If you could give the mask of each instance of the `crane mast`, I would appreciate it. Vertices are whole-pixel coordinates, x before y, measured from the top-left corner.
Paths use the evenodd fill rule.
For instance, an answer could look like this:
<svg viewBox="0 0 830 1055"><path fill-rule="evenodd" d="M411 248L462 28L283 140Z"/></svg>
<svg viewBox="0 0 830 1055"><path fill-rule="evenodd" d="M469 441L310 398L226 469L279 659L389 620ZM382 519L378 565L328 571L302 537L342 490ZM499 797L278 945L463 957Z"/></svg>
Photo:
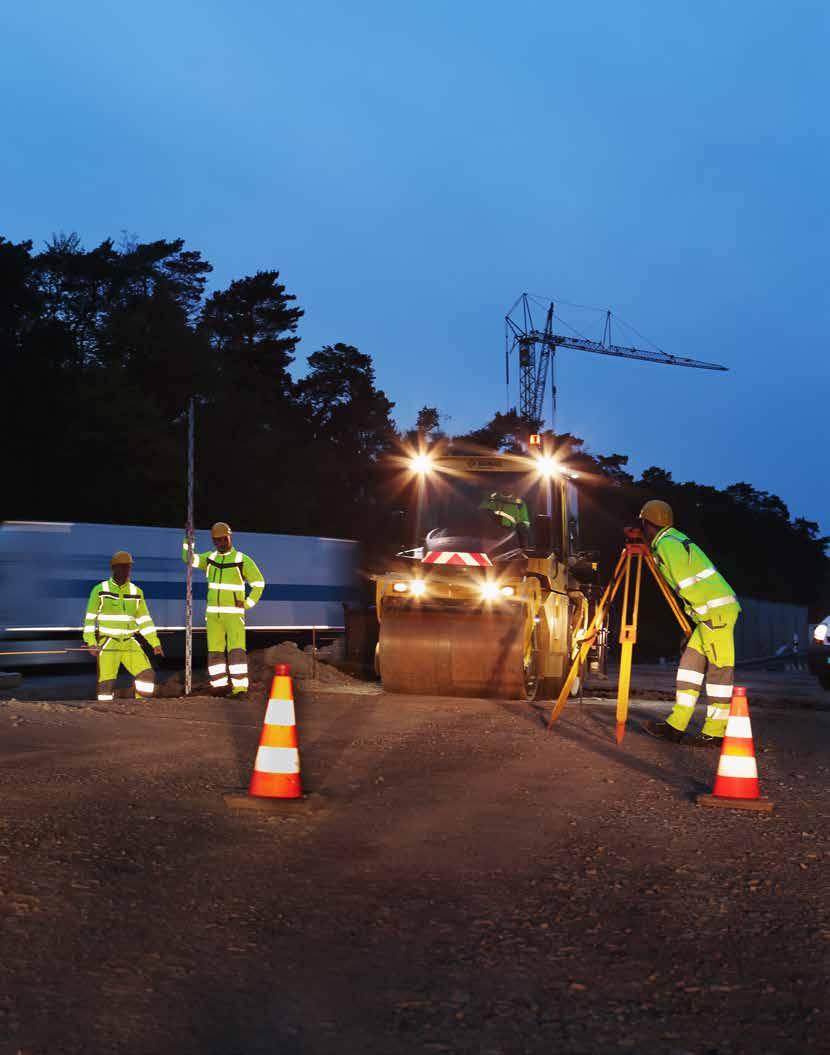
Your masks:
<svg viewBox="0 0 830 1055"><path fill-rule="evenodd" d="M554 302L550 302L546 312L544 325L541 329L535 324L529 294L523 293L505 317L506 337L505 361L508 386L510 357L514 352L518 352L520 416L536 428L540 427L544 417L544 399L549 373L551 378L552 419L550 428L555 429L557 390L555 380L555 357L558 347L616 357L690 368L723 371L729 369L721 365L669 354L657 349L645 349L614 344L611 340L611 312L607 311L602 339L594 341L581 337L554 333Z"/></svg>

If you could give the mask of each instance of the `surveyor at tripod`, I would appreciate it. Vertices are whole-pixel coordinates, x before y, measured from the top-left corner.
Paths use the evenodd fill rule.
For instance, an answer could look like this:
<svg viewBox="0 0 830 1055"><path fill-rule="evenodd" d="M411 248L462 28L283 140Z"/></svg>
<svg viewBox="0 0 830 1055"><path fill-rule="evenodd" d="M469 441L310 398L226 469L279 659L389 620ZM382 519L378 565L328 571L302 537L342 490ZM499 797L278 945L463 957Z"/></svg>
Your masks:
<svg viewBox="0 0 830 1055"><path fill-rule="evenodd" d="M734 628L741 609L733 590L701 549L674 526L673 510L665 501L652 500L645 503L640 514L641 527L659 572L679 598L694 627L681 657L677 674L675 705L666 721L647 720L642 728L651 735L674 742L683 739L705 679L707 706L705 722L700 735L685 742L719 746L725 734L733 690L734 662Z"/></svg>
<svg viewBox="0 0 830 1055"><path fill-rule="evenodd" d="M192 554L192 567L204 569L208 583L206 617L208 656L208 671L211 688L218 694L225 693L230 682L232 696L243 696L247 691L249 686L245 630L245 611L254 607L262 595L265 585L261 571L250 557L236 550L233 545L231 529L226 522L218 522L210 529L214 550ZM187 563L188 545L186 538L183 543L182 559ZM246 599L246 582L251 590Z"/></svg>

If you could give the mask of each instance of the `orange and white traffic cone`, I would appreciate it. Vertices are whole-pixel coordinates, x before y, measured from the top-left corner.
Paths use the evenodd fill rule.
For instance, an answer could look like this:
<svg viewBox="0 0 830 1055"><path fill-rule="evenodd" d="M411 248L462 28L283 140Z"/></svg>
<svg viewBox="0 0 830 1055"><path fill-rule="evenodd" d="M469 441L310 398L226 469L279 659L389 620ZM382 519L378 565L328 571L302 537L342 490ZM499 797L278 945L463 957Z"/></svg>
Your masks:
<svg viewBox="0 0 830 1055"><path fill-rule="evenodd" d="M300 766L292 684L289 665L280 664L276 666L249 790L247 796L229 795L223 796L229 806L248 808L263 808L283 800L303 799L300 777Z"/></svg>
<svg viewBox="0 0 830 1055"><path fill-rule="evenodd" d="M735 686L730 711L720 756L712 794L699 795L696 800L700 805L771 812L774 804L760 795L757 767L745 687Z"/></svg>

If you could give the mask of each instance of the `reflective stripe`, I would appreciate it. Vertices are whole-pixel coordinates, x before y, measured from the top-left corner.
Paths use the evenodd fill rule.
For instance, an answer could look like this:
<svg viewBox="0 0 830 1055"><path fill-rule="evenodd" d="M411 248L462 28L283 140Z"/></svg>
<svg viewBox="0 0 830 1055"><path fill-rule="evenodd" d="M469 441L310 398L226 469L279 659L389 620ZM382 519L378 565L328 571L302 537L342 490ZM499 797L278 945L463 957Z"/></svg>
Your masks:
<svg viewBox="0 0 830 1055"><path fill-rule="evenodd" d="M738 602L733 594L713 599L702 606L694 607L693 610L700 615L704 615L708 610Z"/></svg>
<svg viewBox="0 0 830 1055"><path fill-rule="evenodd" d="M255 606L255 602L249 598L245 600L245 607L249 609Z"/></svg>
<svg viewBox="0 0 830 1055"><path fill-rule="evenodd" d="M712 713L707 713L707 717L716 721L728 721L730 713L730 709L717 706L713 706L708 709Z"/></svg>
<svg viewBox="0 0 830 1055"><path fill-rule="evenodd" d="M142 636L147 637L152 634L156 634L157 633L155 625L151 625L140 628L140 632Z"/></svg>
<svg viewBox="0 0 830 1055"><path fill-rule="evenodd" d="M147 682L136 680L135 685L136 690L142 693L148 694L152 694L154 690L154 682Z"/></svg>
<svg viewBox="0 0 830 1055"><path fill-rule="evenodd" d="M206 609L207 613L226 613L242 615L243 610L237 607L212 605L208 605Z"/></svg>
<svg viewBox="0 0 830 1055"><path fill-rule="evenodd" d="M127 614L115 614L101 613L98 618L102 621L134 621L134 616Z"/></svg>
<svg viewBox="0 0 830 1055"><path fill-rule="evenodd" d="M711 697L729 699L731 700L733 692L733 685L723 685L711 684L707 679L706 690L707 696Z"/></svg>
<svg viewBox="0 0 830 1055"><path fill-rule="evenodd" d="M697 695L693 693L680 691L676 693L676 706L686 708L693 709L697 701Z"/></svg>
<svg viewBox="0 0 830 1055"><path fill-rule="evenodd" d="M681 589L688 587L700 581L702 581L716 574L716 569L712 566L701 571L678 582L678 587Z"/></svg>
<svg viewBox="0 0 830 1055"><path fill-rule="evenodd" d="M259 747L257 753L254 765L254 769L261 772L274 773L299 773L299 756L297 748L273 747Z"/></svg>
<svg viewBox="0 0 830 1055"><path fill-rule="evenodd" d="M139 624L143 624L147 622L152 622L151 616L146 615L137 618L136 622Z"/></svg>
<svg viewBox="0 0 830 1055"><path fill-rule="evenodd" d="M130 629L109 628L102 625L99 629L102 636L115 637L131 637L134 635L134 631Z"/></svg>
<svg viewBox="0 0 830 1055"><path fill-rule="evenodd" d="M678 668L676 678L677 681L684 681L696 685L702 684L704 677L704 673L686 668Z"/></svg>
<svg viewBox="0 0 830 1055"><path fill-rule="evenodd" d="M293 701L284 699L274 699L269 700L264 721L264 725L295 726L295 714Z"/></svg>
<svg viewBox="0 0 830 1055"><path fill-rule="evenodd" d="M239 678L237 677L231 677L231 682L234 688L249 688L249 682L247 676Z"/></svg>
<svg viewBox="0 0 830 1055"><path fill-rule="evenodd" d="M727 734L730 738L752 739L750 718L743 716L734 716L728 719Z"/></svg>
<svg viewBox="0 0 830 1055"><path fill-rule="evenodd" d="M721 754L717 772L718 776L745 778L757 778L757 765L754 757L725 755Z"/></svg>
<svg viewBox="0 0 830 1055"><path fill-rule="evenodd" d="M216 678L212 678L210 681L210 685L215 688L220 687L224 687L228 685L228 680L227 676Z"/></svg>
<svg viewBox="0 0 830 1055"><path fill-rule="evenodd" d="M247 675L248 671L247 661L242 663L233 663L229 664L228 669L231 675Z"/></svg>
<svg viewBox="0 0 830 1055"><path fill-rule="evenodd" d="M248 582L251 588L265 588L265 582L261 580L256 580L258 581L254 581Z"/></svg>
<svg viewBox="0 0 830 1055"><path fill-rule="evenodd" d="M244 584L218 583L209 583L209 589L232 591L238 592L240 591L244 592Z"/></svg>
<svg viewBox="0 0 830 1055"><path fill-rule="evenodd" d="M209 664L207 669L210 676L211 675L224 674L226 671L226 666L224 662L220 662L222 663Z"/></svg>
<svg viewBox="0 0 830 1055"><path fill-rule="evenodd" d="M100 701L110 701L114 699L114 694L98 694L97 699Z"/></svg>

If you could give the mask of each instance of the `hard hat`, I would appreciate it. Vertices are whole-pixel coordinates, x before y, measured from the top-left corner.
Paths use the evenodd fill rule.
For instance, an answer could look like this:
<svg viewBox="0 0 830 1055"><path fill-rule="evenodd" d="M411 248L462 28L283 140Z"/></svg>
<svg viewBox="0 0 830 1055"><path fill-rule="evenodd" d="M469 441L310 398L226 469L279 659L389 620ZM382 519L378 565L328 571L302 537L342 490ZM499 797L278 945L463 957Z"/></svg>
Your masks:
<svg viewBox="0 0 830 1055"><path fill-rule="evenodd" d="M111 558L111 564L112 566L125 564L132 565L134 562L130 553L126 551L116 551Z"/></svg>
<svg viewBox="0 0 830 1055"><path fill-rule="evenodd" d="M640 518L645 520L661 528L672 527L674 521L672 508L669 504L661 500L649 500L643 506L639 514Z"/></svg>
<svg viewBox="0 0 830 1055"><path fill-rule="evenodd" d="M231 535L231 528L226 522L216 522L211 529L211 538L220 538Z"/></svg>

